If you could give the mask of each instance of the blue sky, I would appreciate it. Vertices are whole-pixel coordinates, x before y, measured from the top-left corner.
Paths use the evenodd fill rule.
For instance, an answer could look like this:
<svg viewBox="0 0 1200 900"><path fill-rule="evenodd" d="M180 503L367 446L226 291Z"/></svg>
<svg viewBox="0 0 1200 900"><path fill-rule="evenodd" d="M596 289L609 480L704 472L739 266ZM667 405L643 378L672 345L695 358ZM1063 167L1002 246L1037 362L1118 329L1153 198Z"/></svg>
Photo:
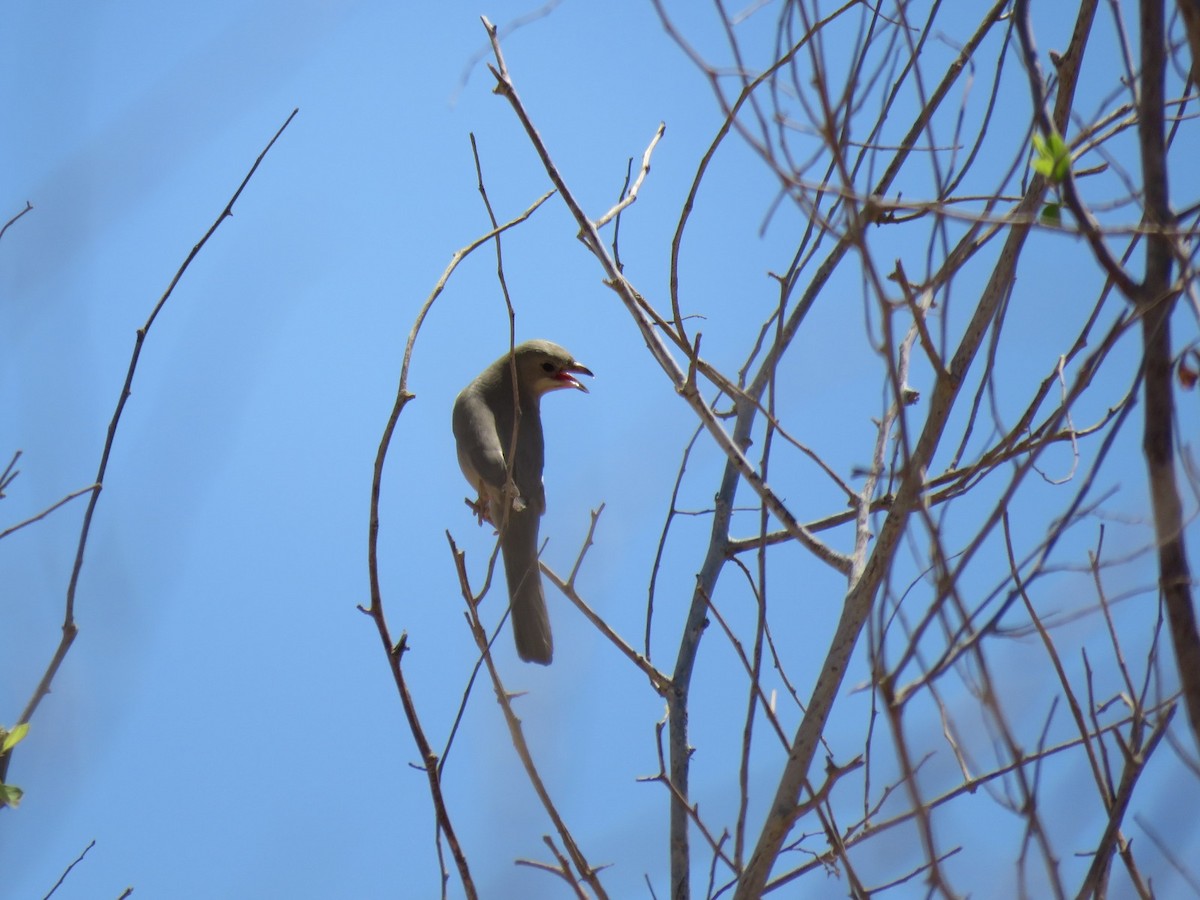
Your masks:
<svg viewBox="0 0 1200 900"><path fill-rule="evenodd" d="M367 601L366 549L371 465L395 392L404 343L416 313L454 252L487 230L467 135L475 132L490 198L501 220L515 216L548 188L544 172L477 55L487 49L479 13L504 24L530 5L311 3L94 4L63 14L42 4L12 3L2 35L0 219L35 205L0 241L0 456L21 448L20 474L0 508L6 526L91 482L138 327L276 129L296 106L300 111L171 298L147 339L97 511L77 600L80 634L8 775L27 792L20 810L0 813L0 865L6 897L41 896L92 839L96 844L56 896L240 897L437 896L429 796L373 626L354 607ZM585 598L639 646L647 580L681 451L694 424L581 245L563 205L553 199L503 245L519 338L546 337L563 344L597 373L590 393L547 398L547 561L565 575L587 531L589 510L607 504L579 583ZM640 199L622 222L622 258L663 309L670 236L697 161L722 119L703 77L665 37L649 3L588 4L575 0L504 39L511 73L565 176L594 215L615 201L630 155L638 159L661 120L668 125ZM440 748L475 657L445 536L450 530L478 580L493 540L467 512L448 419L454 394L506 347L508 326L490 249L461 265L429 317L413 358L411 390L385 473L380 546L385 599L394 633L409 632L408 676L426 728ZM666 895L665 789L635 779L657 772L653 734L663 704L549 587L558 655L550 670L520 665L505 635L497 652L544 776L592 862L614 862L604 880L613 897ZM784 207L763 239L753 237L776 187L752 155L733 142L718 156L684 248L685 296L703 319L706 356L736 370L775 297L767 272L781 270L802 218ZM565 896L558 883L511 860L543 857L548 821L522 777L489 688L477 686L447 765L448 801L484 897ZM0 723L17 717L54 650L83 506L79 501L0 543ZM847 275L842 298L818 306L785 373L807 389L786 398L803 438L849 468L868 461L879 374L839 347L863 345L861 287ZM707 699L693 717L696 798L721 821L737 803L727 748L745 703L732 651L710 633L694 693ZM789 548L772 583L805 611L788 635L798 678L811 680L838 608L840 578ZM1009 327L1026 327L1034 384L1061 349L1055 305L1082 277L1054 259L1066 240L1033 263ZM668 669L709 520L680 520L660 580L655 652ZM1200 830L1161 812L1200 792L1167 770L1140 795L1141 811L1174 825L1181 856L1200 857ZM1111 507L1136 519L1146 511L1133 431L1105 470L1105 482L1128 488ZM837 509L838 495L800 469L777 473L780 492L808 518ZM722 458L703 440L690 463L681 506L710 506ZM966 802L945 812L946 831L988 829L1010 841L1018 824ZM851 756L869 697L845 689L834 721ZM1083 789L1073 762L1050 765L1066 798ZM1034 645L1000 654L1019 688ZM712 51L721 37L706 17L689 36ZM755 758L763 786L771 785L779 753ZM1086 809L1064 852L1092 840ZM1165 886L1174 876L1160 859L1152 870ZM842 884L802 882L840 897ZM1023 130L1027 106L1010 114Z"/></svg>

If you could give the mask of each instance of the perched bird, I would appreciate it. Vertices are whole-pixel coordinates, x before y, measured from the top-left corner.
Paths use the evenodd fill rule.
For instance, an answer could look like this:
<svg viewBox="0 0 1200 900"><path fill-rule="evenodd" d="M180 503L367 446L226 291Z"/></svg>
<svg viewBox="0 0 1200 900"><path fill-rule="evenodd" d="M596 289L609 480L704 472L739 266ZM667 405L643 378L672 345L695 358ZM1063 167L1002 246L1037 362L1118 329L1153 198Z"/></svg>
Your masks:
<svg viewBox="0 0 1200 900"><path fill-rule="evenodd" d="M452 420L459 464L469 483L478 491L477 514L498 528L509 596L513 629L518 654L523 660L546 665L552 661L553 643L538 563L539 519L546 509L543 482L544 445L540 414L540 397L551 391L568 387L589 392L574 376L594 374L562 347L546 340L531 340L519 345L486 368L455 399ZM516 393L514 401L514 357Z"/></svg>

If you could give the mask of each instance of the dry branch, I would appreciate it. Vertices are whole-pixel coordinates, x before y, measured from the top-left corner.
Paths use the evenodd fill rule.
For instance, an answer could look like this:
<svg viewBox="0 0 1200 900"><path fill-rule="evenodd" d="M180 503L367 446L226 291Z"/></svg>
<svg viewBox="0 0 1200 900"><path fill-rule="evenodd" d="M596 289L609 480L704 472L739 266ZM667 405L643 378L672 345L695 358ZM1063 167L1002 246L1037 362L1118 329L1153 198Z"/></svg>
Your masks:
<svg viewBox="0 0 1200 900"><path fill-rule="evenodd" d="M78 633L74 612L77 588L94 513L101 493L118 426L126 403L131 393L131 387L144 342L156 318L192 262L226 218L232 216L234 205L267 154L298 112L295 108L260 153L239 185L216 219L186 257L142 326L137 331L134 346L123 384L109 425L93 485L81 491L90 495L83 517L73 565L66 593L62 637L48 666L16 724L28 722L42 700L50 691L52 683ZM0 783L5 779L11 757L11 751L0 755ZM27 203L26 210L11 219L9 225L32 207Z"/></svg>

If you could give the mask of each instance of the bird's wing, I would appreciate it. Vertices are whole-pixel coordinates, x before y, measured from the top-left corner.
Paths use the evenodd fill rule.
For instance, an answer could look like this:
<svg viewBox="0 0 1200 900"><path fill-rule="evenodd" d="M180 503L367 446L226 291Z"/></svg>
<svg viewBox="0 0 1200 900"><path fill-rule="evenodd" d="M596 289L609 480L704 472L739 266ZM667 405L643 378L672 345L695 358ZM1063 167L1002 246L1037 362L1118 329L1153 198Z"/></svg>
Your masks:
<svg viewBox="0 0 1200 900"><path fill-rule="evenodd" d="M546 504L543 482L544 444L538 401L525 402L518 428L518 438L513 473L514 480L531 510L540 516L545 510Z"/></svg>
<svg viewBox="0 0 1200 900"><path fill-rule="evenodd" d="M496 492L502 489L506 479L506 469L504 455L495 417L480 393L471 385L462 392L455 401L452 417L452 423L460 466L470 482L478 487L480 483Z"/></svg>

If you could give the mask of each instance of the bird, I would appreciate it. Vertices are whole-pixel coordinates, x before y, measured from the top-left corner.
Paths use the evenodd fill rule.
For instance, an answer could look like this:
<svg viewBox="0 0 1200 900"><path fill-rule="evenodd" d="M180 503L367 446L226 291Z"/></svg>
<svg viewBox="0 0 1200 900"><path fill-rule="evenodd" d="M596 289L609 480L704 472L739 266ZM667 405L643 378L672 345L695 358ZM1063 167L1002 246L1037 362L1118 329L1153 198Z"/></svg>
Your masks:
<svg viewBox="0 0 1200 900"><path fill-rule="evenodd" d="M538 561L538 527L546 506L543 481L544 441L540 412L540 398L553 390L574 388L588 394L589 390L576 376L594 374L560 345L541 339L523 342L488 366L458 394L453 407L452 423L459 465L466 479L478 493L478 501L467 501L482 522L489 521L497 528L506 577L516 649L522 660L543 665L552 663L553 643ZM516 393L514 403L514 360Z"/></svg>

